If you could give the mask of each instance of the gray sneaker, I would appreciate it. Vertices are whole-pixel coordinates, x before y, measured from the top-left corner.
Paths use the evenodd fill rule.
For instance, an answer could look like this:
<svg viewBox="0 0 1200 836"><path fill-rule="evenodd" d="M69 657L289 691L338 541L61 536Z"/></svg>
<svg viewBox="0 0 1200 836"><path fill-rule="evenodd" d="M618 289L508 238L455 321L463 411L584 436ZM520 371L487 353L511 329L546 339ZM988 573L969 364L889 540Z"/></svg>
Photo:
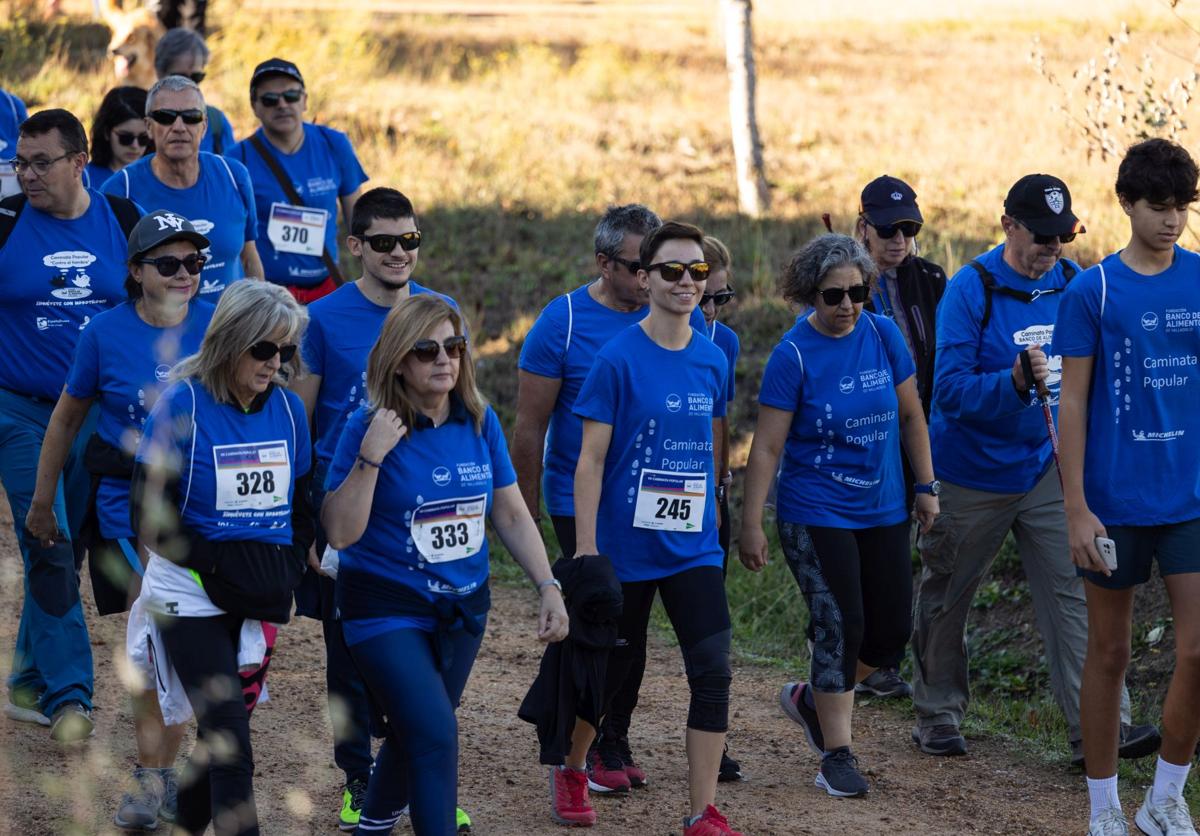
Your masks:
<svg viewBox="0 0 1200 836"><path fill-rule="evenodd" d="M886 699L912 697L912 688L902 677L897 668L879 668L873 672L861 682L857 683L854 690L858 695L871 696Z"/></svg>
<svg viewBox="0 0 1200 836"><path fill-rule="evenodd" d="M165 787L159 770L138 767L133 770L133 778L137 785L135 791L124 794L113 820L116 827L127 832L141 832L152 831L158 828L159 813Z"/></svg>
<svg viewBox="0 0 1200 836"><path fill-rule="evenodd" d="M11 700L3 706L3 713L10 719L15 721L35 724L45 727L50 726L51 722L36 706L36 701L32 706L20 705L15 700Z"/></svg>
<svg viewBox="0 0 1200 836"><path fill-rule="evenodd" d="M71 743L81 741L89 737L92 733L94 726L91 716L91 711L80 702L72 700L62 704L53 712L50 727L50 734L53 740L62 743Z"/></svg>
<svg viewBox="0 0 1200 836"><path fill-rule="evenodd" d="M164 792L162 802L158 814L160 820L169 823L174 823L177 817L178 795L178 777L175 768L167 768L161 770L164 786Z"/></svg>
<svg viewBox="0 0 1200 836"><path fill-rule="evenodd" d="M1120 809L1109 808L1092 821L1089 828L1088 836L1129 836L1129 830L1124 813Z"/></svg>
<svg viewBox="0 0 1200 836"><path fill-rule="evenodd" d="M859 771L857 758L853 755L848 747L839 747L828 752L823 756L820 770L815 780L815 784L826 791L831 797L861 797L869 792L869 784Z"/></svg>
<svg viewBox="0 0 1200 836"><path fill-rule="evenodd" d="M941 724L927 727L917 726L912 729L911 736L914 743L926 754L942 756L958 756L967 754L966 742L956 726L949 724Z"/></svg>
<svg viewBox="0 0 1200 836"><path fill-rule="evenodd" d="M1153 787L1147 790L1144 803L1136 814L1135 823L1147 836L1197 836L1187 804L1182 798L1176 797L1170 798L1158 804L1153 803Z"/></svg>

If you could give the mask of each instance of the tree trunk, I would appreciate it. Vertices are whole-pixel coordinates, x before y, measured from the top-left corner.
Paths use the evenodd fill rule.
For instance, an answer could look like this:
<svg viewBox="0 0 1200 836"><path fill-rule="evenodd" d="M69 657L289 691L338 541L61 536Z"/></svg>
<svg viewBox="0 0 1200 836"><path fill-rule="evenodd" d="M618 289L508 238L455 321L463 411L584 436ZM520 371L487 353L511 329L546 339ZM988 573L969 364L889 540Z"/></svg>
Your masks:
<svg viewBox="0 0 1200 836"><path fill-rule="evenodd" d="M729 82L729 95L732 138L735 156L740 212L752 217L759 217L769 209L770 195L764 171L762 146L757 125L755 98L756 73L754 60L752 27L751 22L752 0L721 0Z"/></svg>

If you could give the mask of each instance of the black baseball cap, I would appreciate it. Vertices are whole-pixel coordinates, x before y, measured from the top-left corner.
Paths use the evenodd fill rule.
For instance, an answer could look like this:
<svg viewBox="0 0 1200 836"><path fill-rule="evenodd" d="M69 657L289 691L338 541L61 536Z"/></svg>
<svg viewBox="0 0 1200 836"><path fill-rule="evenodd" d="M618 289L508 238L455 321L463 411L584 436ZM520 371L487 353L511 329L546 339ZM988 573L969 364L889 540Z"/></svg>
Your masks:
<svg viewBox="0 0 1200 836"><path fill-rule="evenodd" d="M304 80L297 66L292 62L279 58L271 58L261 63L254 68L250 82L250 88L252 93L259 81L266 76L279 75L292 78L304 86Z"/></svg>
<svg viewBox="0 0 1200 836"><path fill-rule="evenodd" d="M860 212L871 225L887 225L905 221L923 223L923 217L917 204L916 194L912 188L902 180L885 174L868 183L861 193L860 204Z"/></svg>
<svg viewBox="0 0 1200 836"><path fill-rule="evenodd" d="M1010 189L1004 203L1004 212L1037 235L1058 235L1085 231L1072 209L1071 195L1065 183L1058 178L1047 174L1038 173L1026 175L1018 180Z"/></svg>
<svg viewBox="0 0 1200 836"><path fill-rule="evenodd" d="M128 258L132 261L159 246L177 240L189 241L202 250L210 246L210 240L197 231L191 221L178 214L165 210L156 210L145 215L136 224L130 234L128 241Z"/></svg>

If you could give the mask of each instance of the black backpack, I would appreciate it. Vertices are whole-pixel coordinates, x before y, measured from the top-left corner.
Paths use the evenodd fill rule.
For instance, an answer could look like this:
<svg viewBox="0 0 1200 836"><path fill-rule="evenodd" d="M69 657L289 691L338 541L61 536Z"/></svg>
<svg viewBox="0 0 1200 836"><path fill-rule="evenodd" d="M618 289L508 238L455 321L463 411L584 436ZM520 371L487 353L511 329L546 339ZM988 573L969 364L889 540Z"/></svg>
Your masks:
<svg viewBox="0 0 1200 836"><path fill-rule="evenodd" d="M0 248L4 247L17 221L27 202L25 194L16 194L0 201ZM133 201L118 196L104 193L127 239L142 215Z"/></svg>
<svg viewBox="0 0 1200 836"><path fill-rule="evenodd" d="M1063 292L1066 287L1032 291L1026 291L997 284L993 276L978 260L972 259L969 264L980 276L985 297L985 304L984 313L980 323L980 332L984 330L991 318L993 293L997 293L1017 299L1027 304L1040 296ZM1076 268L1071 262L1063 260L1063 274L1065 283L1069 283L1078 272Z"/></svg>

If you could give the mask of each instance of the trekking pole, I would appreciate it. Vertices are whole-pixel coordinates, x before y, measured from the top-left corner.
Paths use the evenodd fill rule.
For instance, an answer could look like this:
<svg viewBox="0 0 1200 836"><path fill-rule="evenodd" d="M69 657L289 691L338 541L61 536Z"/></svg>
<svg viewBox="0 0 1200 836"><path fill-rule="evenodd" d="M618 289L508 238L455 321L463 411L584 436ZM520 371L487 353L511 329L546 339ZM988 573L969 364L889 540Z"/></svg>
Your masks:
<svg viewBox="0 0 1200 836"><path fill-rule="evenodd" d="M1042 409L1043 416L1051 443L1052 451L1061 488L1062 484L1062 478L1061 465L1059 457L1059 442L1050 403L1050 392L1044 381L1034 379L1028 350L1023 350L1020 354L1022 369L1027 381L1032 381Z"/></svg>

